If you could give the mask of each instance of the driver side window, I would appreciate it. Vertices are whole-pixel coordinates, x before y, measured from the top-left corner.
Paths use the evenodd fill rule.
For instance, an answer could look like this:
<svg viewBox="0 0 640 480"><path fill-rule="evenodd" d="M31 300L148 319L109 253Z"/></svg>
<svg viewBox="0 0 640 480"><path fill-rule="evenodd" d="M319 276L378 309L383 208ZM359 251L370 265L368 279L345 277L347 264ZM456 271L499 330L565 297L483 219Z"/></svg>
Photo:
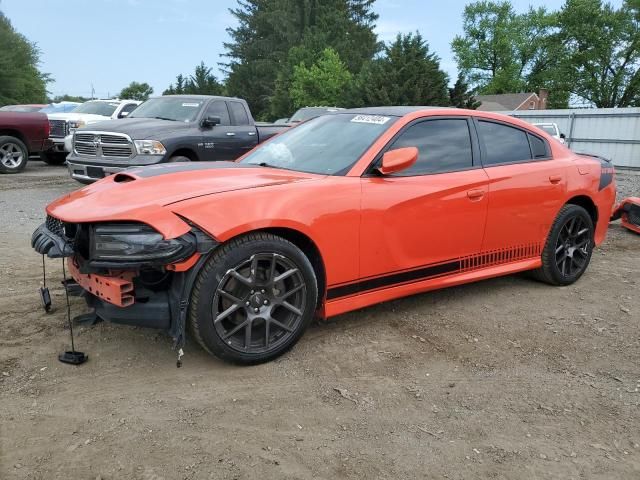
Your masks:
<svg viewBox="0 0 640 480"><path fill-rule="evenodd" d="M394 175L399 176L413 176L449 172L473 168L471 139L467 120L459 118L453 119L442 119L426 120L410 126L394 141L389 150L407 147L416 147L419 151L418 159L413 166Z"/></svg>
<svg viewBox="0 0 640 480"><path fill-rule="evenodd" d="M205 118L209 116L215 116L220 118L220 125L226 126L230 125L230 119L226 103L225 101L214 101L208 106L204 116Z"/></svg>

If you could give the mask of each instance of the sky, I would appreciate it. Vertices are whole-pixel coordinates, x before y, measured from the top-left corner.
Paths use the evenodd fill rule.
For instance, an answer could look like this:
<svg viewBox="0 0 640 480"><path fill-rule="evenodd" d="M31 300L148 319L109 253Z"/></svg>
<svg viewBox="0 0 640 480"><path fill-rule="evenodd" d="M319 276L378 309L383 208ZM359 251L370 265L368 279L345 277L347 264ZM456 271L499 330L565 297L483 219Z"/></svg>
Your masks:
<svg viewBox="0 0 640 480"><path fill-rule="evenodd" d="M41 51L41 70L50 74L54 81L47 86L52 96L64 94L90 96L93 87L96 97L114 96L131 81L148 82L158 95L173 82L177 74L190 74L201 61L214 68L215 76L224 77L217 64L225 61L223 43L230 41L226 29L237 24L228 9L237 6L237 0L0 0L0 9L11 21L15 29L37 44ZM454 83L457 73L456 64L450 46L452 39L462 31L462 13L467 0L377 0L374 8L379 15L376 32L381 40L390 41L398 34L419 31L441 60L441 67ZM544 6L552 10L559 9L565 0L511 0L517 12L524 12L531 6ZM614 0L612 4L619 6L623 0Z"/></svg>

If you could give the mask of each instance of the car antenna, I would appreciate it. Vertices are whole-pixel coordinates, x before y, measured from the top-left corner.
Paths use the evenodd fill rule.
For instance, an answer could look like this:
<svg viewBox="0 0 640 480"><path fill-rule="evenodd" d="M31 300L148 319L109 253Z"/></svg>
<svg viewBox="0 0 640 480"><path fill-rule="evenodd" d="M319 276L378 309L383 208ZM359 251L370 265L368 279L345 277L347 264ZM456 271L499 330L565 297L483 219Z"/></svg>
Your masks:
<svg viewBox="0 0 640 480"><path fill-rule="evenodd" d="M65 292L68 325L70 330L71 347L71 351L66 351L58 355L58 358L60 362L76 365L80 365L88 360L88 355L82 352L75 350L73 327L73 323L71 317L71 312L66 274L65 263L65 259L63 256L62 260L63 280L63 284ZM43 263L44 261L44 255L43 257Z"/></svg>

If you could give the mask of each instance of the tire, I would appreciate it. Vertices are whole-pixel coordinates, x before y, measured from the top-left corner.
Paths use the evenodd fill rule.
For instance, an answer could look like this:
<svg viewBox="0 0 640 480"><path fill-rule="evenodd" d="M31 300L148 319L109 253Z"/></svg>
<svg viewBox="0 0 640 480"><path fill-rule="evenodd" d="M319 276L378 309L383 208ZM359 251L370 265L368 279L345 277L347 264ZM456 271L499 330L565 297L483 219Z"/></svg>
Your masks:
<svg viewBox="0 0 640 480"><path fill-rule="evenodd" d="M191 159L185 156L183 156L177 155L179 156L174 156L169 159L168 161L169 163L180 162L189 162L192 160Z"/></svg>
<svg viewBox="0 0 640 480"><path fill-rule="evenodd" d="M216 249L204 265L195 282L191 296L189 319L191 330L198 343L208 352L224 360L240 364L258 364L274 359L289 350L300 338L314 317L318 299L317 280L310 261L298 247L283 238L267 233L252 233L232 240Z"/></svg>
<svg viewBox="0 0 640 480"><path fill-rule="evenodd" d="M536 279L555 286L563 286L572 284L580 278L586 270L589 264L594 246L594 227L592 218L584 208L577 205L567 204L562 207L553 224L542 254L542 267L532 272Z"/></svg>
<svg viewBox="0 0 640 480"><path fill-rule="evenodd" d="M0 173L13 174L23 171L27 164L29 155L28 150L24 143L18 138L10 136L0 136Z"/></svg>
<svg viewBox="0 0 640 480"><path fill-rule="evenodd" d="M41 160L45 163L49 165L61 165L65 163L67 155L67 153L65 152L41 151L39 155Z"/></svg>

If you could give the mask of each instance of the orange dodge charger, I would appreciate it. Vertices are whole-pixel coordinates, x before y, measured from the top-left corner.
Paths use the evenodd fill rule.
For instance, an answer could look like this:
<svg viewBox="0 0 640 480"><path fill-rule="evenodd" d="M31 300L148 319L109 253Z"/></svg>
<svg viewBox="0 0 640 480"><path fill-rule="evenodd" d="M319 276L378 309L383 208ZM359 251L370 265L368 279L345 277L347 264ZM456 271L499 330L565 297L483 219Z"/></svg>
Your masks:
<svg viewBox="0 0 640 480"><path fill-rule="evenodd" d="M607 160L575 153L533 125L504 115L456 109L419 107L379 107L342 111L310 120L264 143L235 162L171 163L126 170L58 199L47 207L47 221L33 233L32 243L37 252L52 258L66 258L67 266L87 302L100 320L166 329L182 348L188 324L194 337L209 352L229 361L248 364L269 361L294 346L314 317L325 318L403 296L527 270L551 285L571 285L586 271L594 247L604 240L615 197L614 169Z"/></svg>

